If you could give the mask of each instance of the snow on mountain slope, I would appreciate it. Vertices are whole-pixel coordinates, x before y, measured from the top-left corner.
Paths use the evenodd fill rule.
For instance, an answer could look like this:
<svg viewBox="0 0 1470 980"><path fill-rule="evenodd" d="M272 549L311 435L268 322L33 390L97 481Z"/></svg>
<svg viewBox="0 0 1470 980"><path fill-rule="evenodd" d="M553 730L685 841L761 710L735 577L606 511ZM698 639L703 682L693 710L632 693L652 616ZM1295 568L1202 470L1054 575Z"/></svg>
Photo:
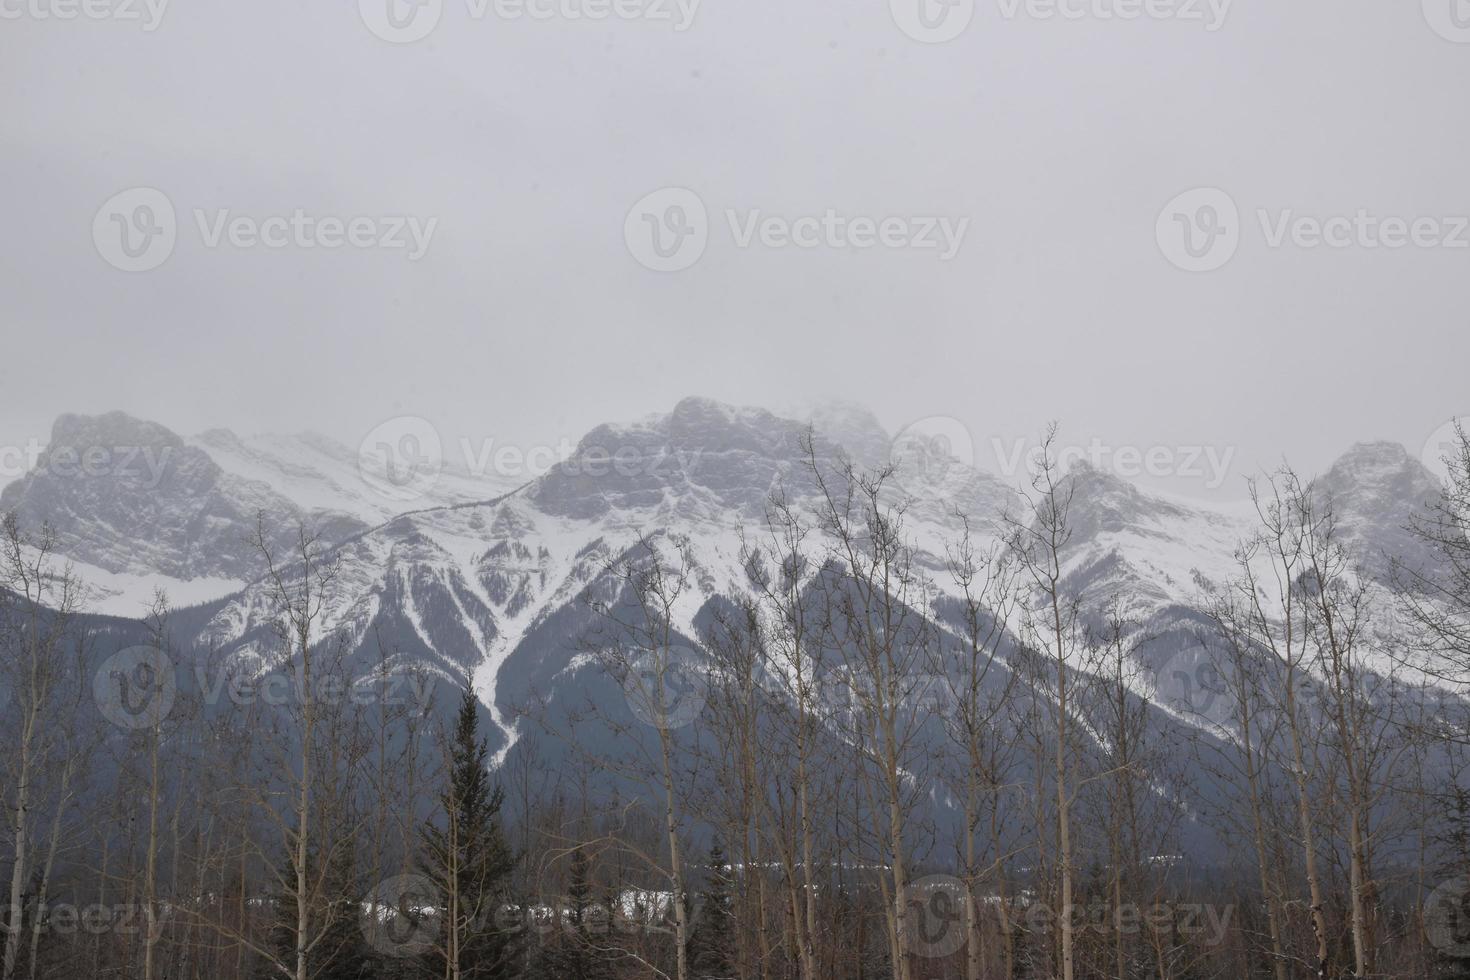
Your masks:
<svg viewBox="0 0 1470 980"><path fill-rule="evenodd" d="M64 552L105 597L92 608L136 617L154 583L165 583L175 604L214 600L188 617L191 635L175 637L182 647L207 648L235 669L269 671L289 657L271 628L272 604L243 541L258 508L266 510L278 553L286 556L297 517L317 523L342 560L316 635L343 643L356 677L383 667L429 675L437 705L453 704L457 688L470 684L487 710L486 735L498 763L528 733L553 730L576 737L538 740L537 749L554 754L572 743L610 758L647 736L621 684L591 656L602 622L587 600L617 601L623 584L615 565L651 542L671 565L687 562L688 584L674 611L674 627L684 640L697 645L713 615L748 588L742 549L763 543L769 495L779 489L814 528L822 489L811 469L804 434L814 425L817 469L840 498L846 440L862 447L852 454L860 468L896 467L886 503L902 510L905 535L936 594L956 593L946 562L968 519L977 547L997 546L1008 525L1028 513L1021 488L941 453L945 439L890 437L869 414L848 406L814 410L803 420L688 398L667 413L591 430L568 458L525 486L465 503L453 478L411 502L372 498L349 450L314 436L239 438L218 430L187 441L161 427L119 415L59 419L52 451L94 445L149 446L165 466L79 476L51 460L4 491L0 504L57 524ZM1219 582L1234 577L1236 547L1256 529L1255 508L1210 506L1140 489L1111 473L1083 464L1068 470L1071 536L1064 550L1065 585L1081 593L1089 622L1115 596L1148 642L1125 682L1158 709L1150 719L1168 734L1231 744L1224 701L1202 700L1213 667L1198 635L1208 626L1195 573ZM1432 479L1401 448L1372 443L1352 449L1319 483L1356 552L1397 553L1410 506L1432 490ZM925 713L922 739L941 739L939 712ZM945 629L951 604L920 610ZM828 542L814 529L805 544L818 557ZM995 684L1017 650L1007 644ZM1091 730L1080 712L1077 731Z"/></svg>
<svg viewBox="0 0 1470 980"><path fill-rule="evenodd" d="M78 478L45 466L5 490L0 505L50 520L63 532L63 550L105 596L94 608L135 616L155 581L163 581L176 603L228 596L202 633L237 656L265 662L278 655L266 626L270 610L244 540L257 509L266 510L284 553L296 516L303 516L340 545L343 568L321 628L340 631L356 649L428 668L454 685L472 681L509 745L514 736L513 701L535 684L556 684L576 661L586 590L613 591L607 565L649 536L688 549L692 587L680 606L678 627L692 638L705 603L745 589L741 538L758 543L771 491L780 489L811 518L820 489L809 467L803 436L814 425L818 466L837 486L844 440L859 445L859 466L897 466L890 503L903 508L905 530L936 590L951 592L945 553L960 537L963 512L982 548L1002 535L1001 513L1025 514L1018 488L955 459L936 459L928 445L892 440L869 414L849 406L813 409L805 421L691 397L662 415L591 430L571 456L531 483L490 501L477 482L442 481L433 495L407 505L372 496L347 448L315 436L241 438L216 429L191 441L124 415L59 419L53 446L142 445L169 462L156 471ZM1065 476L1073 497L1064 573L1094 611L1116 596L1139 627L1183 634L1199 623L1197 573L1219 582L1233 576L1235 550L1256 524L1252 506L1214 507L1142 490L1108 472L1079 463ZM1399 446L1355 446L1320 482L1353 546L1368 555L1403 551L1406 514L1434 489L1433 478Z"/></svg>
<svg viewBox="0 0 1470 980"><path fill-rule="evenodd" d="M1196 596L1195 571L1219 582L1235 574L1235 549L1254 531L1255 513L1251 504L1229 508L1211 508L1143 491L1113 474L1079 462L1066 476L1073 497L1069 518L1071 533L1064 570L1072 587L1100 603L1116 598L1126 604L1122 612L1140 623L1170 605L1188 605Z"/></svg>
<svg viewBox="0 0 1470 980"><path fill-rule="evenodd" d="M89 589L89 609L108 614L137 617L158 587L164 588L176 606L202 602L235 592L261 573L260 554L250 542L258 514L265 514L268 541L278 552L287 549L298 521L304 521L330 542L342 542L411 508L443 506L498 496L512 487L510 480L451 471L442 473L427 496L409 503L377 495L358 468L357 453L317 435L242 437L215 429L188 440L160 425L115 412L99 416L63 415L55 422L49 443L32 470L0 491L0 510L14 510L30 527L49 523L59 534L59 553L72 561Z"/></svg>
<svg viewBox="0 0 1470 980"><path fill-rule="evenodd" d="M407 513L343 545L342 578L321 624L324 631L339 630L354 644L391 643L396 650L412 650L457 683L473 677L477 690L509 737L511 727L496 692L500 668L528 632L577 598L607 571L607 562L637 546L641 536L657 534L690 542L692 589L681 608L683 629L709 598L741 588L740 531L760 521L770 489L781 484L802 485L800 425L756 410L736 410L691 398L663 417L626 426L602 426L585 436L574 455L526 487L499 501ZM260 587L251 586L225 604L206 629L241 655L270 657L268 639L260 628L267 608Z"/></svg>
<svg viewBox="0 0 1470 980"><path fill-rule="evenodd" d="M214 462L247 485L268 486L308 513L342 513L372 527L410 509L426 509L490 499L513 490L525 480L500 475L491 470L474 476L455 460L448 460L422 498L406 503L386 497L364 479L361 454L334 440L312 432L289 435L269 434L243 437L224 429L211 429L188 441L206 451Z"/></svg>
<svg viewBox="0 0 1470 980"><path fill-rule="evenodd" d="M679 630L696 637L696 617L708 601L745 590L741 538L758 543L770 491L780 487L807 515L815 515L818 489L801 443L806 423L700 399L686 399L665 415L593 429L567 459L533 482L498 501L406 513L344 544L343 580L321 626L342 631L354 645L390 644L398 655L423 661L454 683L472 682L510 743L515 728L508 690L525 691L527 676L504 676L508 666L548 682L565 671L581 651L571 634L547 637L544 631L580 605L588 588L612 593L607 564L637 547L644 534L688 549L692 587L679 609ZM1081 464L1069 473L1073 499L1065 573L1096 608L1114 595L1128 602L1126 612L1144 627L1198 602L1195 571L1220 580L1232 574L1236 545L1251 532L1253 510L1211 508L1143 491L1110 474ZM892 501L905 507L905 528L937 590L954 590L946 572L946 549L960 537L959 511L968 512L980 544L995 543L1002 509L1020 513L1016 488L958 462L902 482ZM260 627L266 604L256 588L248 588L222 608L208 630L254 655L268 656ZM816 454L823 472L834 476L840 447L817 432ZM859 415L856 430L872 452L878 435ZM842 415L849 438L855 429L851 412Z"/></svg>

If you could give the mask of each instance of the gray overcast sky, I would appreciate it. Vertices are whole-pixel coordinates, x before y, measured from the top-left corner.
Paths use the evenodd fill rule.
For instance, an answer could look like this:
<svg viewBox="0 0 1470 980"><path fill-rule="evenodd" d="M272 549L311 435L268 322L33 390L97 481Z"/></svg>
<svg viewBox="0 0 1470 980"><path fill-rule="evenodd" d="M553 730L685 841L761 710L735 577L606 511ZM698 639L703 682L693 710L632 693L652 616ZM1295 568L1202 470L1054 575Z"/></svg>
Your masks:
<svg viewBox="0 0 1470 980"><path fill-rule="evenodd" d="M934 45L908 37L887 0L703 0L686 31L658 19L475 18L470 0L444 0L437 27L417 43L389 43L369 30L373 3L174 0L153 31L119 17L58 21L69 0L0 0L0 168L7 232L0 240L0 444L46 434L56 413L124 409L190 433L221 424L242 431L318 429L352 443L395 414L425 415L446 434L528 445L576 437L593 424L666 409L686 393L772 406L824 395L865 401L892 428L935 414L962 419L981 448L1060 419L1070 440L1141 446L1236 446L1238 468L1283 455L1314 469L1355 441L1388 437L1416 447L1447 417L1468 412L1470 248L1363 248L1358 230L1347 248L1272 246L1257 214L1419 218L1470 216L1470 45L1451 19L1453 0L1237 0L1217 30L1184 18L1103 19L1129 0L1062 0L1080 19L1043 19L1044 3L980 0L964 33ZM221 209L259 221L301 209L313 218L402 215L439 220L424 256L411 262L403 249L208 246L206 229ZM749 211L790 221L832 210L845 218L970 219L959 252L946 262L932 248L738 245ZM110 197L135 186L162 190L177 211L177 244L159 268L128 274L109 265L94 241L94 217ZM708 210L708 248L687 270L651 272L625 242L625 216L643 196L666 186L693 189ZM1160 244L1155 222L1174 196L1198 187L1223 189L1239 209L1234 258L1214 272L1181 271ZM1425 238L1454 236L1453 220L1424 227Z"/></svg>

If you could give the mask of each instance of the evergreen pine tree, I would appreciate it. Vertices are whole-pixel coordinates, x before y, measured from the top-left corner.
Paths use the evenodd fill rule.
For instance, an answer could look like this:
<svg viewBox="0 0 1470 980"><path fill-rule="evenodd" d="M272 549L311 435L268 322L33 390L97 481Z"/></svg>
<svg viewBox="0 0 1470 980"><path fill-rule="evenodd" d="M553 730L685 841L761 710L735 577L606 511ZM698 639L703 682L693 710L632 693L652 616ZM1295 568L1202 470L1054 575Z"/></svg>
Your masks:
<svg viewBox="0 0 1470 980"><path fill-rule="evenodd" d="M434 976L448 976L446 947L454 924L447 921L449 895L458 895L459 972L452 980L498 980L518 976L519 931L507 925L499 912L509 901L509 881L515 862L501 825L502 790L491 783L488 767L488 746L478 735L478 706L473 693L465 690L450 747L449 784L440 798L442 823L431 820L422 826L423 870L438 888L444 915L439 947L426 955Z"/></svg>
<svg viewBox="0 0 1470 980"><path fill-rule="evenodd" d="M600 947L604 937L599 935L599 912L592 900L591 867L585 852L579 847L573 852L570 862L567 902L559 912L557 927L543 945L537 974L538 980L610 980L613 976L606 953Z"/></svg>
<svg viewBox="0 0 1470 980"><path fill-rule="evenodd" d="M734 882L722 848L717 840L712 844L708 859L706 881L690 943L690 958L693 975L704 980L718 980L734 977L734 924L732 895Z"/></svg>
<svg viewBox="0 0 1470 980"><path fill-rule="evenodd" d="M316 897L309 919L311 949L307 958L307 972L311 980L369 980L380 976L379 965L362 932L360 914L362 894L356 878L350 847L337 848L328 868L322 895ZM275 899L275 916L269 936L272 951L278 960L289 965L295 962L297 910L296 895L283 891ZM296 879L294 853L288 854L282 880L293 883ZM281 976L277 968L263 962L256 974L263 978ZM315 852L308 853L308 880L314 880L312 873L318 860Z"/></svg>

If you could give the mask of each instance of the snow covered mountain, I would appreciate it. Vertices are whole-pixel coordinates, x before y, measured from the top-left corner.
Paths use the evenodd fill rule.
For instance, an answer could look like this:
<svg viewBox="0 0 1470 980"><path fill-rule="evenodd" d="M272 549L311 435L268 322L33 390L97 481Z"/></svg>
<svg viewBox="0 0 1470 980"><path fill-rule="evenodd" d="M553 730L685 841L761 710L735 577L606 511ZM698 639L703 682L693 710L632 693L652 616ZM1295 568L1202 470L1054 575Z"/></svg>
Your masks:
<svg viewBox="0 0 1470 980"><path fill-rule="evenodd" d="M630 424L601 426L586 434L571 457L519 489L453 477L436 484L435 495L404 504L374 493L353 451L316 435L244 439L217 429L187 441L162 427L117 413L94 418L63 416L37 470L3 490L0 506L57 527L62 551L100 595L94 610L135 616L155 582L167 587L176 605L213 599L201 633L232 656L269 659L274 649L256 556L246 539L260 510L283 553L298 519L315 526L342 554L342 574L323 625L375 660L380 642L400 662L422 664L458 683L470 677L501 729L501 748L514 739L516 704L567 684L585 665L576 638L588 627L584 595L612 591L607 563L651 535L688 549L696 589L681 599L678 627L692 640L711 607L748 589L741 559L743 536L759 538L770 492L779 488L810 515L818 489L806 459L806 421L690 397L669 412ZM1154 658L1177 656L1201 621L1196 573L1218 581L1232 573L1235 548L1253 529L1250 507L1218 508L1148 493L1106 471L1078 463L1066 475L1073 491L1066 577L1096 607L1116 596L1139 625L1176 642L1156 644ZM844 405L812 412L819 466L848 453L862 466L896 465L893 499L905 503L905 530L939 591L951 589L945 563L965 513L981 536L998 534L995 519L1018 506L1017 489L998 478L890 435L864 410ZM1402 526L1436 490L1434 478L1402 447L1378 443L1350 449L1319 483L1335 502L1346 541L1363 557L1365 573L1382 577L1389 554L1418 554ZM138 448L133 457L81 472L70 459L96 446Z"/></svg>
<svg viewBox="0 0 1470 980"><path fill-rule="evenodd" d="M419 500L399 501L376 490L369 459L332 440L315 434L245 437L218 428L187 439L156 423L114 412L99 416L62 415L54 424L50 441L32 470L0 491L0 511L15 511L28 526L47 522L58 532L60 553L73 562L89 590L92 611L137 617L156 587L165 588L175 606L195 603L237 592L261 573L260 554L250 543L258 514L264 514L269 541L279 550L288 546L293 530L301 520L331 542L343 542L411 508L445 506L498 496L514 488L514 482L491 475L481 479L446 469Z"/></svg>

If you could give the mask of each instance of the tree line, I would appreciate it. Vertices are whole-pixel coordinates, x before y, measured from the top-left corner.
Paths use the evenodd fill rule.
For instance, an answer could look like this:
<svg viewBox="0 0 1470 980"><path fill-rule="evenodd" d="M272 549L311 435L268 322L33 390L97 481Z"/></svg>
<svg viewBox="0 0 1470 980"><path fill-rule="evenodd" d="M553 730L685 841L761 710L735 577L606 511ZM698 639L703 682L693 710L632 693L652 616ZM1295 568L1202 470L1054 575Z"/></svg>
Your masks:
<svg viewBox="0 0 1470 980"><path fill-rule="evenodd" d="M1324 494L1285 467L1251 485L1257 528L1239 544L1229 576L1194 581L1191 608L1139 622L1139 595L1105 593L1078 572L1073 484L1045 451L1033 483L1004 515L955 515L952 540L916 542L891 472L819 457L809 438L801 493L778 487L739 540L740 585L713 595L690 542L665 530L610 556L584 589L565 667L618 700L551 692L519 706L514 744L493 754L469 680L399 655L380 639L371 659L327 618L344 585L339 556L304 527L287 553L259 526L253 540L267 571L258 588L271 628L243 655L174 641L178 613L161 592L140 624L87 616L82 584L57 554L56 532L5 516L0 541L0 697L6 832L1 980L81 976L184 980L416 978L923 979L1470 978L1470 720L1470 441L1462 434L1443 495L1410 529L1436 559L1369 577ZM291 676L290 697L223 702L174 675L179 661L215 662L237 679L276 665Z"/></svg>

